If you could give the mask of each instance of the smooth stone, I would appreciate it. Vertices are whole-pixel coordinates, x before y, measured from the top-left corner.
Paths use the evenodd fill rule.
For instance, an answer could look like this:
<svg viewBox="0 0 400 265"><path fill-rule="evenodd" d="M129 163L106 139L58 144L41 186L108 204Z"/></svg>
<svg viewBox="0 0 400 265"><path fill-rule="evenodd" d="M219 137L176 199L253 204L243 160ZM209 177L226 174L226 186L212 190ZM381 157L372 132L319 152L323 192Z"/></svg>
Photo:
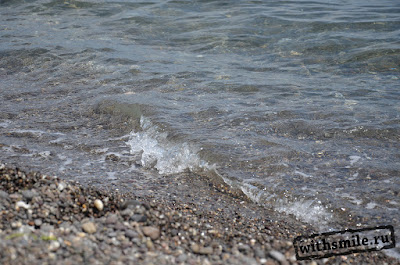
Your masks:
<svg viewBox="0 0 400 265"><path fill-rule="evenodd" d="M133 209L137 207L135 206L139 206L143 204L142 203L136 200L129 200L121 204L120 208L123 210L129 208L133 208Z"/></svg>
<svg viewBox="0 0 400 265"><path fill-rule="evenodd" d="M49 246L48 249L50 251L55 251L59 249L60 247L60 243L57 241L52 241Z"/></svg>
<svg viewBox="0 0 400 265"><path fill-rule="evenodd" d="M63 191L65 189L66 185L64 182L60 182L58 185L58 189L59 191Z"/></svg>
<svg viewBox="0 0 400 265"><path fill-rule="evenodd" d="M9 198L9 194L6 192L2 190L0 190L0 198L6 200L10 199Z"/></svg>
<svg viewBox="0 0 400 265"><path fill-rule="evenodd" d="M18 201L15 206L15 208L17 211L21 208L28 209L30 209L31 206L28 204L27 204L23 201Z"/></svg>
<svg viewBox="0 0 400 265"><path fill-rule="evenodd" d="M130 209L126 209L122 211L121 214L123 216L132 216L133 215L133 211Z"/></svg>
<svg viewBox="0 0 400 265"><path fill-rule="evenodd" d="M105 222L107 223L105 224L115 224L118 220L118 216L115 214L110 214L107 218Z"/></svg>
<svg viewBox="0 0 400 265"><path fill-rule="evenodd" d="M160 237L160 230L158 228L149 226L146 226L142 228L142 231L144 235L149 237L153 240L155 240Z"/></svg>
<svg viewBox="0 0 400 265"><path fill-rule="evenodd" d="M131 221L140 222L145 222L147 221L147 217L145 215L135 214L131 216L130 219Z"/></svg>
<svg viewBox="0 0 400 265"><path fill-rule="evenodd" d="M132 230L128 230L125 232L125 236L131 239L134 238L138 237L138 233L136 231Z"/></svg>
<svg viewBox="0 0 400 265"><path fill-rule="evenodd" d="M35 219L34 222L35 226L36 226L40 227L42 224L42 220L40 219Z"/></svg>
<svg viewBox="0 0 400 265"><path fill-rule="evenodd" d="M266 258L265 251L264 251L260 248L256 248L254 251L256 257L261 258L259 259L264 259Z"/></svg>
<svg viewBox="0 0 400 265"><path fill-rule="evenodd" d="M97 210L102 211L104 209L104 205L102 201L98 199L97 198L94 202L94 205Z"/></svg>
<svg viewBox="0 0 400 265"><path fill-rule="evenodd" d="M35 196L36 196L37 193L31 190L23 190L22 193L23 197L28 200L30 200Z"/></svg>
<svg viewBox="0 0 400 265"><path fill-rule="evenodd" d="M195 243L191 245L191 249L194 253L199 254L205 255L209 255L213 253L213 251L212 247L203 247Z"/></svg>
<svg viewBox="0 0 400 265"><path fill-rule="evenodd" d="M96 225L94 223L90 222L82 224L82 227L83 231L89 234L92 234L96 232Z"/></svg>
<svg viewBox="0 0 400 265"><path fill-rule="evenodd" d="M269 257L270 256L274 259L282 263L287 263L287 261L284 255L281 253L275 250L271 250L269 253Z"/></svg>

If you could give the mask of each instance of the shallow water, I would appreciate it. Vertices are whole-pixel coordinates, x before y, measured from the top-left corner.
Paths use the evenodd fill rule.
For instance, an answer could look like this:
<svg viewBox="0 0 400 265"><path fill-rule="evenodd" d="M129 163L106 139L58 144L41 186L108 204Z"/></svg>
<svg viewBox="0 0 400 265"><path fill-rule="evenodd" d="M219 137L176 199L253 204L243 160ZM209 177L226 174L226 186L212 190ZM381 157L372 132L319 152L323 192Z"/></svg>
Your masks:
<svg viewBox="0 0 400 265"><path fill-rule="evenodd" d="M0 2L0 87L1 91L0 142L2 160L31 166L45 172L88 180L102 179L118 187L119 179L140 176L134 185L145 185L158 176L191 171L204 174L217 172L229 183L240 188L254 201L277 210L293 214L298 218L327 230L392 224L399 228L400 206L400 103L400 4L395 1L274 1L38 1L4 1Z"/></svg>

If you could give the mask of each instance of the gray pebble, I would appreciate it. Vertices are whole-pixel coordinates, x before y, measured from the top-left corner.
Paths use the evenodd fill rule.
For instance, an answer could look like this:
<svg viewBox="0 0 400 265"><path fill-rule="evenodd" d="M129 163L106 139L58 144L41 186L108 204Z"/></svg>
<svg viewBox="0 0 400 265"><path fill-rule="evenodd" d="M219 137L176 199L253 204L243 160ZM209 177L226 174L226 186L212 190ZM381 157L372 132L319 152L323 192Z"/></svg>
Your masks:
<svg viewBox="0 0 400 265"><path fill-rule="evenodd" d="M131 221L140 222L145 222L147 221L147 217L145 215L135 214L131 216L130 219Z"/></svg>
<svg viewBox="0 0 400 265"><path fill-rule="evenodd" d="M134 238L136 238L138 235L139 234L135 231L131 230L128 230L125 232L125 236L131 239Z"/></svg>
<svg viewBox="0 0 400 265"><path fill-rule="evenodd" d="M274 259L278 261L282 264L288 264L288 263L284 255L281 253L275 250L271 250L269 253L270 256Z"/></svg>
<svg viewBox="0 0 400 265"><path fill-rule="evenodd" d="M40 219L35 219L34 222L35 226L40 227L42 224L42 220Z"/></svg>
<svg viewBox="0 0 400 265"><path fill-rule="evenodd" d="M139 206L143 204L142 203L136 200L129 200L121 204L120 208L123 210L129 208L133 209L137 207L135 206Z"/></svg>
<svg viewBox="0 0 400 265"><path fill-rule="evenodd" d="M9 198L9 194L6 192L2 190L0 190L0 199L8 200Z"/></svg>
<svg viewBox="0 0 400 265"><path fill-rule="evenodd" d="M116 214L110 214L107 218L105 222L107 223L105 224L113 224L117 222L118 220L118 218Z"/></svg>
<svg viewBox="0 0 400 265"><path fill-rule="evenodd" d="M36 196L37 193L33 190L25 190L21 192L23 193L22 194L25 199L30 200L35 196Z"/></svg>
<svg viewBox="0 0 400 265"><path fill-rule="evenodd" d="M126 209L122 211L121 214L121 215L125 217L126 216L132 216L133 215L133 211L130 209Z"/></svg>
<svg viewBox="0 0 400 265"><path fill-rule="evenodd" d="M261 258L259 259L264 259L266 258L265 251L260 248L255 248L254 252L256 257Z"/></svg>

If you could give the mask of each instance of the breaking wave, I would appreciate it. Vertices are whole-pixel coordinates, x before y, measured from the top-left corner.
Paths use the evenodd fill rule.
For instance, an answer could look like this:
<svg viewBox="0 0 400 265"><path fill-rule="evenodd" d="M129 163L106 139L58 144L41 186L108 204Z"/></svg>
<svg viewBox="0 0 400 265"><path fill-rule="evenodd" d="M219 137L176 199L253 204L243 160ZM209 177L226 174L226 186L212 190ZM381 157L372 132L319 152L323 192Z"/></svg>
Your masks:
<svg viewBox="0 0 400 265"><path fill-rule="evenodd" d="M206 169L211 169L210 165L199 157L198 152L200 149L185 142L181 143L174 143L167 139L168 135L166 132L161 132L158 126L154 125L150 120L142 116L140 120L140 124L141 130L137 132L131 131L127 144L131 147L130 151L132 155L137 155L140 157L139 164L147 169L156 169L161 175L167 175L181 173L187 171L203 171Z"/></svg>

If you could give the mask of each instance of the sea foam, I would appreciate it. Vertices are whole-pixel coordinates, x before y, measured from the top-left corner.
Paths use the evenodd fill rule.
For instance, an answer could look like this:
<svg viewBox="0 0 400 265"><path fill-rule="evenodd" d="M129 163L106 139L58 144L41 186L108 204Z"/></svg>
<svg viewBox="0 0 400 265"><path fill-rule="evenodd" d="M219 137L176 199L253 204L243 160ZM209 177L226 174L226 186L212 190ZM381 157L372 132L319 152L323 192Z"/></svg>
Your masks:
<svg viewBox="0 0 400 265"><path fill-rule="evenodd" d="M168 134L160 130L158 126L154 125L150 120L142 116L140 122L141 130L137 132L131 132L127 143L130 147L131 154L140 156L140 160L139 162L144 168L151 169L156 169L160 174L165 175L180 173L187 171L187 170L192 171L203 170L209 168L209 165L199 157L198 152L199 149L185 142L181 143L176 143L168 140L167 138Z"/></svg>

